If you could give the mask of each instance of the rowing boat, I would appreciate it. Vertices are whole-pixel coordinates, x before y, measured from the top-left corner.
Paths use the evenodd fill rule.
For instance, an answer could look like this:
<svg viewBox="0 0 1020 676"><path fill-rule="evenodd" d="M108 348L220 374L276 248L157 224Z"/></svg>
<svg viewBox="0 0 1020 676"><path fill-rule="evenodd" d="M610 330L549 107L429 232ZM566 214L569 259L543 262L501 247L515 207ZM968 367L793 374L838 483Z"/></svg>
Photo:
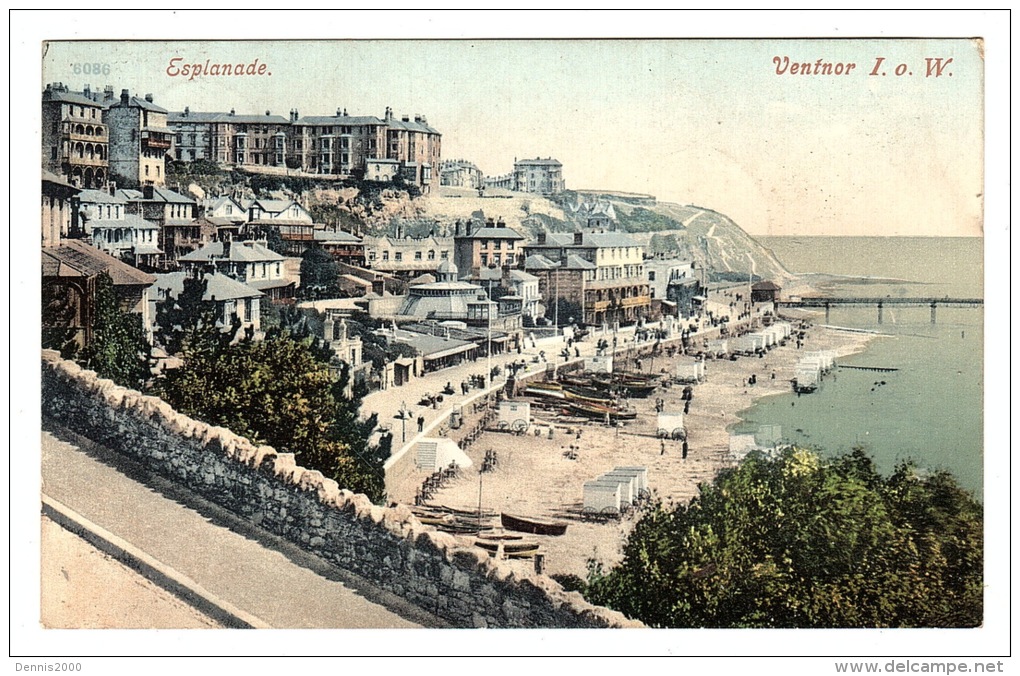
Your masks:
<svg viewBox="0 0 1020 676"><path fill-rule="evenodd" d="M501 520L502 526L507 529L519 532L524 532L542 535L559 536L564 534L568 524L539 518L518 516L505 513L501 513Z"/></svg>

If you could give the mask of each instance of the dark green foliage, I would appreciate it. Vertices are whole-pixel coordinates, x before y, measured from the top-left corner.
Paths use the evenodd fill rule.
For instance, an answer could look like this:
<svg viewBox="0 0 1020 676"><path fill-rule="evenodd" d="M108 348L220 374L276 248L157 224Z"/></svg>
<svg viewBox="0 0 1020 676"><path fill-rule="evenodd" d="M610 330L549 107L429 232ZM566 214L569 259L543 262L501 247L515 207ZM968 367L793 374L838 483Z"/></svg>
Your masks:
<svg viewBox="0 0 1020 676"><path fill-rule="evenodd" d="M568 326L575 323L582 324L584 319L582 309L580 304L565 298L560 298L556 300L555 305L546 310L546 318L550 321L555 323L559 326Z"/></svg>
<svg viewBox="0 0 1020 676"><path fill-rule="evenodd" d="M339 284L339 278L340 270L335 260L326 252L318 247L311 247L303 254L300 269L300 293L302 298L312 300L327 298L336 298L342 296Z"/></svg>
<svg viewBox="0 0 1020 676"><path fill-rule="evenodd" d="M973 627L982 622L983 508L945 472L923 479L910 464L902 464L891 477L882 478L862 450L830 461L802 449L787 449L774 458L751 453L737 468L724 471L689 504L669 508L658 505L642 516L627 542L624 562L606 574L593 569L585 592L589 599L660 627Z"/></svg>
<svg viewBox="0 0 1020 676"><path fill-rule="evenodd" d="M623 209L617 210L617 220L621 230L628 232L649 232L667 230L684 230L683 223L667 216L642 207L636 207L628 213Z"/></svg>
<svg viewBox="0 0 1020 676"><path fill-rule="evenodd" d="M225 427L256 442L272 445L279 451L295 453L298 463L337 481L340 486L369 496L373 501L380 502L385 498L382 466L388 451L370 445L367 440L377 425L375 415L366 420L359 419L360 397L346 394L349 371L345 364L329 362L330 353L309 339L297 340L285 331L278 331L261 341L245 340L210 351L190 352L183 368L171 370L160 384L160 395L179 411L208 423Z"/></svg>
<svg viewBox="0 0 1020 676"><path fill-rule="evenodd" d="M193 278L184 279L182 292L176 297L168 297L156 303L156 313L157 339L170 355L215 352L222 349L235 338L240 325L235 321L234 327L225 327L219 317L214 303L203 300L206 291L207 283L205 279Z"/></svg>
<svg viewBox="0 0 1020 676"><path fill-rule="evenodd" d="M125 387L139 389L150 377L150 357L151 347L146 338L140 315L123 311L119 305L110 276L104 273L99 276L96 286L95 313L91 343L81 352L80 359L86 367L95 371L100 377L108 378Z"/></svg>

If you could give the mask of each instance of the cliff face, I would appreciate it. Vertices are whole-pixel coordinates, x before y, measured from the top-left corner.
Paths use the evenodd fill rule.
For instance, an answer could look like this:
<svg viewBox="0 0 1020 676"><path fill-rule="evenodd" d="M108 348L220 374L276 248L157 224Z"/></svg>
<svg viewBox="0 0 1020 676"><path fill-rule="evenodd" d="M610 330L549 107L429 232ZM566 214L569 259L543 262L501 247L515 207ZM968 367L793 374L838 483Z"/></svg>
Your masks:
<svg viewBox="0 0 1020 676"><path fill-rule="evenodd" d="M479 210L487 217L501 218L511 227L530 237L541 230L568 232L587 225L589 211L576 208L578 204L596 205L597 212L613 214L612 227L633 234L645 247L647 252L694 261L717 273L730 273L734 279L751 273L763 278L786 281L793 277L771 251L764 247L723 214L697 206L658 202L652 198L606 192L594 193L568 193L554 200L510 191L493 191L480 198L475 191L444 189L418 200L425 204L425 214L444 223L467 218Z"/></svg>

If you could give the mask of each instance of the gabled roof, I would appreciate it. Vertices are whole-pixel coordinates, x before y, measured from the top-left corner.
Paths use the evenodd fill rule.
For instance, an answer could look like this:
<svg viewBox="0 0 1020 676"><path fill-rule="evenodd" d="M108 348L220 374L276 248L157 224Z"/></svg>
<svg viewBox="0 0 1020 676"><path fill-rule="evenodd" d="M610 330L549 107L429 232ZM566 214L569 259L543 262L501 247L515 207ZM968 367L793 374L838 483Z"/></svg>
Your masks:
<svg viewBox="0 0 1020 676"><path fill-rule="evenodd" d="M229 257L224 257L224 242L217 241L208 243L197 250L179 257L178 261L187 262L206 262L225 259L234 262L272 262L285 260L285 258L257 242L251 241L244 241L232 242L229 249Z"/></svg>
<svg viewBox="0 0 1020 676"><path fill-rule="evenodd" d="M324 230L316 229L313 233L313 237L315 241L329 243L343 243L358 244L363 242L360 238L350 233L340 230Z"/></svg>
<svg viewBox="0 0 1020 676"><path fill-rule="evenodd" d="M60 246L42 248L42 277L92 277L105 272L109 274L115 286L149 286L155 281L155 277L139 270L102 251L79 240L63 240Z"/></svg>
<svg viewBox="0 0 1020 676"><path fill-rule="evenodd" d="M126 105L121 99L117 99L108 107L112 108L135 107L159 113L167 113L167 110L151 102L139 97L130 96Z"/></svg>
<svg viewBox="0 0 1020 676"><path fill-rule="evenodd" d="M515 166L522 165L532 165L553 166L557 166L561 167L563 165L559 161L552 158L536 158L532 159L524 159L515 161Z"/></svg>
<svg viewBox="0 0 1020 676"><path fill-rule="evenodd" d="M244 298L257 298L263 295L260 291L218 272L213 272L202 275L208 284L202 300L214 300L218 301L233 300ZM155 286L161 291L172 297L177 297L184 289L184 280L190 276L188 272L174 272L156 275Z"/></svg>
<svg viewBox="0 0 1020 676"><path fill-rule="evenodd" d="M152 199L146 199L142 191L131 189L119 189L116 194L130 202L141 202L145 201L152 202L178 203L195 204L195 200L168 189L157 186L153 188L153 195Z"/></svg>
<svg viewBox="0 0 1020 676"><path fill-rule="evenodd" d="M85 189L80 192L78 196L81 203L106 204L127 204L127 200L123 196L113 195L106 191L91 189Z"/></svg>
<svg viewBox="0 0 1020 676"><path fill-rule="evenodd" d="M88 227L93 230L99 228L123 228L127 227L142 230L158 230L160 226L133 214L125 214L121 219L97 219L88 221Z"/></svg>
<svg viewBox="0 0 1020 676"><path fill-rule="evenodd" d="M85 96L82 92L73 92L68 90L52 88L52 87L43 91L42 96L42 101L46 101L65 102L102 108L103 104Z"/></svg>
<svg viewBox="0 0 1020 676"><path fill-rule="evenodd" d="M282 213L292 206L296 205L303 211L308 212L300 204L292 200L282 200L256 199L252 206L257 206L262 210L269 213Z"/></svg>
<svg viewBox="0 0 1020 676"><path fill-rule="evenodd" d="M782 289L773 282L767 280L756 283L752 285L752 290L759 291L777 291Z"/></svg>
<svg viewBox="0 0 1020 676"><path fill-rule="evenodd" d="M525 239L523 235L508 227L485 226L476 230L473 230L471 234L457 237L458 239L462 238L473 239L492 239L521 240Z"/></svg>

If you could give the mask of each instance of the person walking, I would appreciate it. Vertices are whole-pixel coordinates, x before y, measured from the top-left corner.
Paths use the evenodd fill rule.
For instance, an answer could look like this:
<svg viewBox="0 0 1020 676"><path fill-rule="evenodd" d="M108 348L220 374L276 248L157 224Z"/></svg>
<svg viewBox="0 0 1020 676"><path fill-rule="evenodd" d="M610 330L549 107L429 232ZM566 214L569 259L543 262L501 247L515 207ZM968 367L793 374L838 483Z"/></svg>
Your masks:
<svg viewBox="0 0 1020 676"><path fill-rule="evenodd" d="M418 431L419 433L423 432L424 425L425 423L425 417L420 415L417 420L417 425Z"/></svg>

